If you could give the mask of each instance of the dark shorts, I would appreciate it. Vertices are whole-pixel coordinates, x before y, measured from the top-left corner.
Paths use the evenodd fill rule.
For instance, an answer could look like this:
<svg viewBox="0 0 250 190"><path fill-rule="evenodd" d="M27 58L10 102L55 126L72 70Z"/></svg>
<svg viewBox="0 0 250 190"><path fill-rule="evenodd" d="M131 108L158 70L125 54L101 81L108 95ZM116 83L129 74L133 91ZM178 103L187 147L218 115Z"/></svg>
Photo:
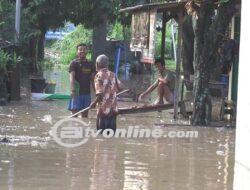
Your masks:
<svg viewBox="0 0 250 190"><path fill-rule="evenodd" d="M97 117L97 121L96 126L97 124L97 130L101 129L102 131L106 129L112 129L115 133L116 129L116 116L103 116L101 117Z"/></svg>
<svg viewBox="0 0 250 190"><path fill-rule="evenodd" d="M91 98L90 94L86 95L80 95L70 99L68 106L68 110L72 111L73 110L80 110L85 108L89 106L91 102Z"/></svg>

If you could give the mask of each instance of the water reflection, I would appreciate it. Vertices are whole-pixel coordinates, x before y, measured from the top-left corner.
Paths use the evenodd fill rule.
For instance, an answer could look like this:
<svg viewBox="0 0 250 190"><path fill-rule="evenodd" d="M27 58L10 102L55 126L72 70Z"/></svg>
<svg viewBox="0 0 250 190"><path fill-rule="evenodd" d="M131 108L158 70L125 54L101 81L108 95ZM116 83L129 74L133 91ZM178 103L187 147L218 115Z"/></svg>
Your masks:
<svg viewBox="0 0 250 190"><path fill-rule="evenodd" d="M52 189L59 190L93 190L97 189L108 190L163 190L167 189L180 190L184 189L197 190L219 190L223 189L228 190L233 189L234 148L235 130L227 128L215 128L209 127L201 128L185 127L169 125L165 126L159 126L154 124L164 122L172 116L168 112L127 115L118 116L118 128L125 128L129 126L138 126L141 128L150 128L161 127L164 131L177 130L189 131L193 130L197 130L199 134L198 138L186 139L171 138L155 139L92 139L87 143L79 148L71 149L66 149L56 144L49 136L49 131L53 123L70 113L66 110L67 101L35 102L31 102L28 100L23 100L6 107L0 108L0 138L6 136L12 139L12 143L8 144L0 144L0 189L27 190L39 189L44 190ZM95 123L96 111L90 111L90 119L87 120ZM14 115L14 117L8 117L5 115Z"/></svg>
<svg viewBox="0 0 250 190"><path fill-rule="evenodd" d="M0 169L0 189L31 189L34 184L41 189L51 189L51 187L57 186L61 189L87 189L91 190L100 189L114 190L121 189L126 190L141 189L145 190L154 189L190 189L200 189L211 190L232 189L234 150L234 132L226 129L219 132L214 129L206 128L199 128L200 135L199 139L150 139L152 140L142 139L138 141L134 139L109 139L111 140L103 139L92 140L83 147L71 150L60 148L51 140L45 148L38 146L25 145L21 143L15 147L7 145L0 145ZM15 150L15 156L7 153L10 149ZM216 154L218 150L223 151L224 154Z"/></svg>
<svg viewBox="0 0 250 190"><path fill-rule="evenodd" d="M96 140L94 147L93 163L91 172L89 180L90 180L90 190L97 190L101 189L105 190L116 189L120 189L119 187L119 183L117 183L116 169L117 159L116 151L117 151L115 147L112 147L109 149L106 148L108 147L102 146L103 142L97 141Z"/></svg>
<svg viewBox="0 0 250 190"><path fill-rule="evenodd" d="M13 190L14 188L14 184L13 186L14 182L14 160L12 157L9 163L8 176L8 190Z"/></svg>

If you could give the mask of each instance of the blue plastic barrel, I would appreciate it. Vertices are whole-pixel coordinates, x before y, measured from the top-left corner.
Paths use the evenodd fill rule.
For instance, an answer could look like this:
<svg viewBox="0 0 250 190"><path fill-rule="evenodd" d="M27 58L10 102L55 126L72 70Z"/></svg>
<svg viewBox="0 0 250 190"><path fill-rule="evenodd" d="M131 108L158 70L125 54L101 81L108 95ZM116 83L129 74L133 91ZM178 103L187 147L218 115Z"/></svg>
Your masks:
<svg viewBox="0 0 250 190"><path fill-rule="evenodd" d="M228 85L229 81L229 76L225 74L221 74L220 77L220 82L225 83L223 84Z"/></svg>

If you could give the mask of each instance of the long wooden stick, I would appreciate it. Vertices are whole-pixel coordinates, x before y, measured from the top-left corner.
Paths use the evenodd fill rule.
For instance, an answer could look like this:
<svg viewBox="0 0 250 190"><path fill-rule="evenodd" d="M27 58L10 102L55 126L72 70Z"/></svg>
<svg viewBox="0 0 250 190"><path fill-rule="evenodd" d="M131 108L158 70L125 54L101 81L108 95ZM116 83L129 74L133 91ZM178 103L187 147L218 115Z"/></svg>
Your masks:
<svg viewBox="0 0 250 190"><path fill-rule="evenodd" d="M175 106L172 104L164 104L160 105L156 105L144 106L146 107L142 106L133 108L129 107L125 108L119 108L119 115L124 114L129 114L140 113L151 112L165 110L171 109Z"/></svg>
<svg viewBox="0 0 250 190"><path fill-rule="evenodd" d="M85 108L72 115L71 115L67 118L71 118L76 116L81 113L88 111L88 110L92 108L88 107L86 108ZM127 89L118 93L117 92L117 96L118 96L129 91L131 89Z"/></svg>
<svg viewBox="0 0 250 190"><path fill-rule="evenodd" d="M118 96L131 90L129 89L127 89L122 91L118 93L117 92L117 96Z"/></svg>
<svg viewBox="0 0 250 190"><path fill-rule="evenodd" d="M68 118L71 118L76 116L81 113L88 111L90 108L91 107L86 107L88 108L85 108L79 111L74 114L69 116Z"/></svg>

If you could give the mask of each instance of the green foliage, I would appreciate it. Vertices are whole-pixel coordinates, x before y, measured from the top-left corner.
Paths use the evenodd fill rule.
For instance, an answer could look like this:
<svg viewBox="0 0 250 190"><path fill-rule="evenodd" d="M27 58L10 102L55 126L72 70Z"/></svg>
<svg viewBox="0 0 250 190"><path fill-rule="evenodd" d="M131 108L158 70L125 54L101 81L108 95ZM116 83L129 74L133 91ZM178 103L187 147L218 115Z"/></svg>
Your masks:
<svg viewBox="0 0 250 190"><path fill-rule="evenodd" d="M171 59L167 59L166 61L165 59L165 64L167 65L165 65L168 69L172 70L175 70L176 69L176 65L175 61Z"/></svg>
<svg viewBox="0 0 250 190"><path fill-rule="evenodd" d="M61 40L57 41L56 43L52 45L51 51L60 55L59 62L61 64L68 65L72 60L76 58L76 46L81 43L84 43L90 46L92 37L92 31L87 29L85 29L83 25L80 25L76 27L76 30L71 33L67 35ZM87 58L90 59L90 54L88 54Z"/></svg>
<svg viewBox="0 0 250 190"><path fill-rule="evenodd" d="M89 46L91 46L92 38L92 30L87 29L82 25L77 25L76 30L65 36L62 40L46 43L46 48L51 54L55 55L54 58L50 56L50 61L46 60L41 64L51 67L51 65L68 65L72 60L76 58L77 51L76 50L76 46L80 43L84 43L88 45ZM109 38L114 38L112 39L120 40L129 39L128 35L129 37L130 28L127 27L123 28L123 27L120 22L116 22L115 24L110 26L109 31ZM90 61L91 59L91 52L87 53L87 57ZM124 38L124 32L126 36ZM123 30L125 29L125 33Z"/></svg>
<svg viewBox="0 0 250 190"><path fill-rule="evenodd" d="M113 24L110 24L109 28L108 29L108 33L107 35L109 39L122 40L130 40L131 32L131 28L127 26L121 24L121 22L117 21Z"/></svg>
<svg viewBox="0 0 250 190"><path fill-rule="evenodd" d="M22 35L21 36L24 43L29 41L32 38L36 38L40 35L45 33L48 29L55 29L60 27L64 25L67 15L66 10L69 10L65 6L68 4L63 0L32 0L34 1L29 1L29 2L26 7L22 9L22 20L21 18L22 25L21 30Z"/></svg>
<svg viewBox="0 0 250 190"><path fill-rule="evenodd" d="M97 0L72 0L72 10L70 16L71 21L75 23L75 24L79 24L80 23L85 25L86 27L91 28L95 24L102 23L105 16L109 21L113 21L116 20L116 16L118 15L119 5L119 1L107 0L101 0L103 1Z"/></svg>
<svg viewBox="0 0 250 190"><path fill-rule="evenodd" d="M165 41L166 39L165 53L166 53L168 57L170 57L171 47L172 40L171 33L171 25L169 24L167 24L166 29L166 36ZM156 57L160 57L161 53L161 42L162 32L160 31L156 33L156 44L155 49L156 47L155 51Z"/></svg>
<svg viewBox="0 0 250 190"><path fill-rule="evenodd" d="M115 22L115 24L110 26L108 33L108 37L111 39L122 40L124 40L123 31L123 25L122 27L121 23L117 22Z"/></svg>
<svg viewBox="0 0 250 190"><path fill-rule="evenodd" d="M13 57L11 57L11 63L14 67L15 66L23 60L24 59L20 56L17 56L16 52L15 51Z"/></svg>
<svg viewBox="0 0 250 190"><path fill-rule="evenodd" d="M225 3L229 2L229 0L219 0L219 3Z"/></svg>
<svg viewBox="0 0 250 190"><path fill-rule="evenodd" d="M6 71L6 68L8 61L12 60L11 59L10 54L7 53L2 50L0 50L0 70L2 71Z"/></svg>
<svg viewBox="0 0 250 190"><path fill-rule="evenodd" d="M14 40L14 31L15 13L15 8L13 4L8 0L0 0L0 37L4 38L5 40L12 41Z"/></svg>

